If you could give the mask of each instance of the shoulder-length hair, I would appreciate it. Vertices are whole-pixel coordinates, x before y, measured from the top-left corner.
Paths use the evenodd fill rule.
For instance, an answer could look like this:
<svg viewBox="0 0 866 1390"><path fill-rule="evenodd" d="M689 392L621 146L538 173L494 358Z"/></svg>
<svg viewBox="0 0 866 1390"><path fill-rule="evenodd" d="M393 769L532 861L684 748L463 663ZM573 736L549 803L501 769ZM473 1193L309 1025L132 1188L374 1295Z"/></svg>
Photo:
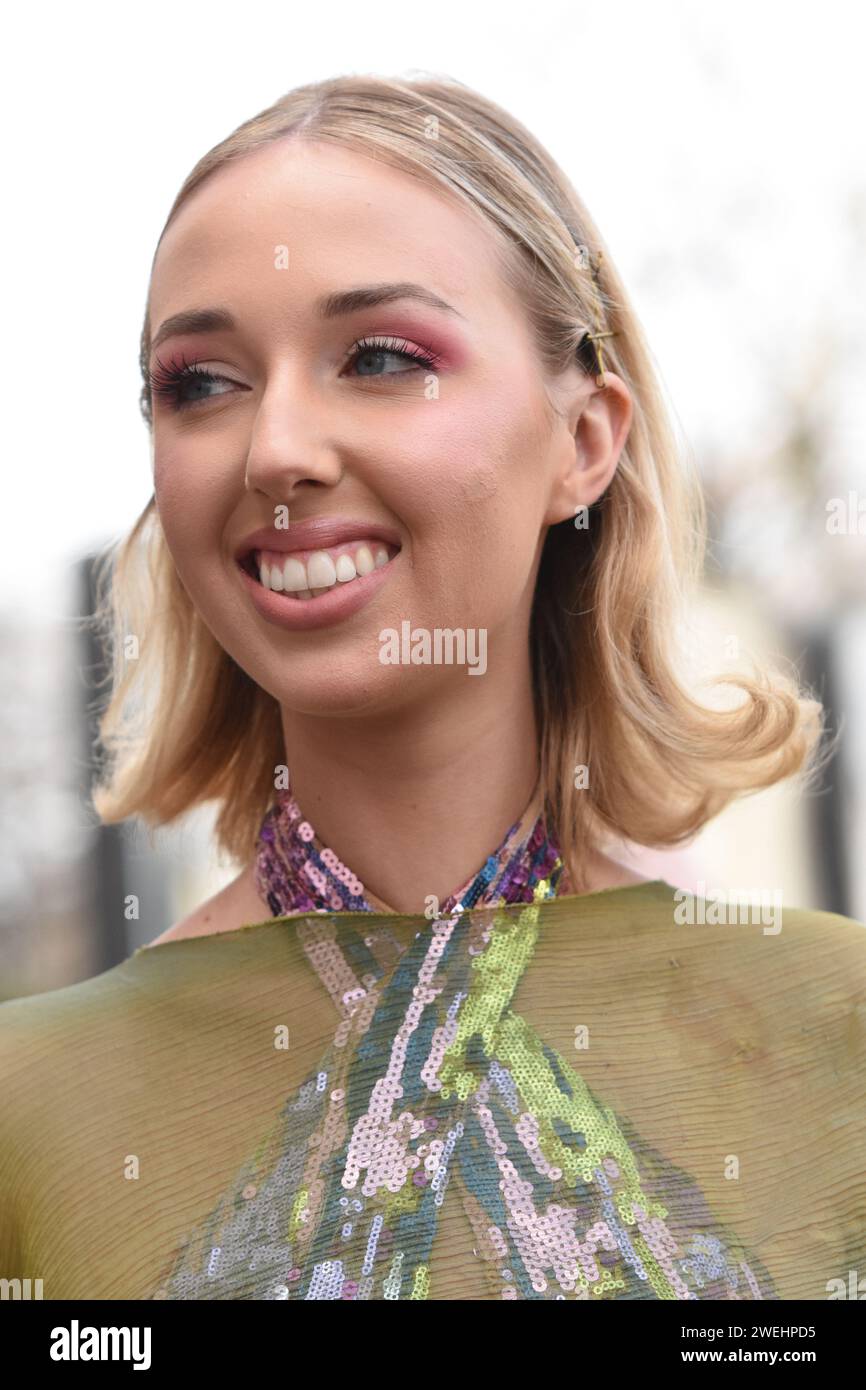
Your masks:
<svg viewBox="0 0 866 1390"><path fill-rule="evenodd" d="M548 816L577 892L585 889L583 852L613 836L656 848L685 842L738 795L765 788L797 772L814 776L823 728L823 706L786 671L717 677L712 685L739 687L746 699L700 703L677 668L679 619L703 571L707 510L691 459L677 442L642 329L589 212L561 170L534 136L499 106L453 79L425 75L405 80L351 74L298 87L236 129L195 164L173 203L163 233L190 195L216 170L271 142L288 138L334 142L422 179L480 212L497 232L502 273L523 298L542 365L555 375L575 360L594 374L604 365L624 379L635 403L630 431L610 485L579 526L571 518L549 528L543 548L529 632L541 782ZM217 802L217 847L239 863L250 861L263 817L274 800L275 770L292 760L284 747L278 703L243 671L211 635L180 582L151 498L126 538L106 553L98 570L96 620L112 653L112 689L99 725L99 775L92 802L106 824L138 815L153 830L202 803ZM149 386L150 326L147 312L140 347L142 414L153 429ZM137 658L129 661L125 642L139 635Z"/></svg>

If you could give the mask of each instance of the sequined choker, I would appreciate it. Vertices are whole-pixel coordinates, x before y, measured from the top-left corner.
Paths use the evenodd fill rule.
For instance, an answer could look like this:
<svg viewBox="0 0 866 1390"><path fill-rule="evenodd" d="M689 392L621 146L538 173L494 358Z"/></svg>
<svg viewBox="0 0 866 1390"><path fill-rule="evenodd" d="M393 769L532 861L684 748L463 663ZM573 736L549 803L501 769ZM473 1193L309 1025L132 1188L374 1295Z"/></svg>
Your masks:
<svg viewBox="0 0 866 1390"><path fill-rule="evenodd" d="M369 897L362 883L331 849L321 843L290 790L281 793L263 821L257 842L255 877L257 890L276 917L307 912L356 911L376 912L381 910ZM552 896L569 891L559 848L542 812L526 833L523 817L514 823L479 871L440 903L440 912L448 913L461 903L463 908L538 900L538 896ZM539 885L545 885L541 895L537 891Z"/></svg>

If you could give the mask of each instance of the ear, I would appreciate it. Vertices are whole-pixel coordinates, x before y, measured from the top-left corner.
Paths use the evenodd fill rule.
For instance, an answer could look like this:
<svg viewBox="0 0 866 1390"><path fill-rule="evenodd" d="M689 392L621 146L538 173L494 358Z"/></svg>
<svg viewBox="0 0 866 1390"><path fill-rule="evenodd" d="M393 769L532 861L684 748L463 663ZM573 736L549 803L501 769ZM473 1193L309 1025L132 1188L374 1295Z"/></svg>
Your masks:
<svg viewBox="0 0 866 1390"><path fill-rule="evenodd" d="M606 490L614 474L631 425L633 410L631 394L622 379L606 369L603 376L604 386L599 388L597 380L577 368L569 369L568 381L560 380L554 391L559 405L555 432L553 472L545 524L552 525L575 516L579 506L591 506Z"/></svg>

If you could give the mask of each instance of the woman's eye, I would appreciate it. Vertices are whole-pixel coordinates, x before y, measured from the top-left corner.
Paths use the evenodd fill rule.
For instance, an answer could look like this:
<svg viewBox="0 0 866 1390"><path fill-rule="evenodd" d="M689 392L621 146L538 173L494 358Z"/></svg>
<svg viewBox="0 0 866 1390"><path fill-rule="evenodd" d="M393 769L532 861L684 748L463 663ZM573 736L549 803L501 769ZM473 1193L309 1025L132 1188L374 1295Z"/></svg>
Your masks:
<svg viewBox="0 0 866 1390"><path fill-rule="evenodd" d="M386 360L390 358L400 363L399 371L415 370L417 364L409 358L408 354L404 354L399 351L376 349L365 349L354 357L351 365L357 369L359 375L374 375L393 374L386 371L384 364Z"/></svg>
<svg viewBox="0 0 866 1390"><path fill-rule="evenodd" d="M206 400L225 393L217 388L221 386L231 388L234 384L226 379L207 372L201 371L183 376L176 382L176 402L181 405L194 403L201 400Z"/></svg>
<svg viewBox="0 0 866 1390"><path fill-rule="evenodd" d="M194 362L181 361L164 364L158 360L149 375L150 387L153 395L164 400L173 410L183 410L237 391L250 389L231 379L211 371ZM398 375L410 375L418 371L436 371L440 359L437 353L418 346L405 339L362 339L351 348L346 371L359 377L384 377Z"/></svg>
<svg viewBox="0 0 866 1390"><path fill-rule="evenodd" d="M157 359L154 367L149 374L150 389L154 397L161 399L172 409L180 410L227 393L222 388L237 389L238 383L205 369L197 363L179 362L164 363Z"/></svg>
<svg viewBox="0 0 866 1390"><path fill-rule="evenodd" d="M359 376L381 376L406 374L419 370L433 371L439 361L436 354L402 339L373 340L357 342L351 352L349 367ZM388 368L389 360L397 366Z"/></svg>

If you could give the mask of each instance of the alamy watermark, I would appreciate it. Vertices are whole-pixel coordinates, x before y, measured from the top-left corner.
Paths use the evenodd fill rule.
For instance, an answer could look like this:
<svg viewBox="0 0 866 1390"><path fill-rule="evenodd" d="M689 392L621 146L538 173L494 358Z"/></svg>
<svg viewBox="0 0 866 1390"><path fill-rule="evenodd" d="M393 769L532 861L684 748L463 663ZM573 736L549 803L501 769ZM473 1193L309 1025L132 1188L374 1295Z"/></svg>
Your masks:
<svg viewBox="0 0 866 1390"><path fill-rule="evenodd" d="M712 888L708 890L704 880L697 883L698 892L694 894L688 890L676 889L674 896L677 906L674 912L674 919L677 924L703 925L740 924L762 925L764 935L776 935L782 930L782 889L736 889L726 894L720 889Z"/></svg>
<svg viewBox="0 0 866 1390"><path fill-rule="evenodd" d="M483 675L487 668L487 632L486 628L448 629L437 629L412 628L410 621L403 619L399 635L394 628L382 629L379 634L380 647L379 658L381 664L410 665L447 664L468 665L468 675Z"/></svg>
<svg viewBox="0 0 866 1390"><path fill-rule="evenodd" d="M866 1300L866 1277L860 1278L857 1270L851 1268L848 1272L847 1282L842 1278L835 1278L827 1281L825 1287L829 1300L848 1300L861 1301Z"/></svg>
<svg viewBox="0 0 866 1390"><path fill-rule="evenodd" d="M839 497L830 498L826 503L825 509L827 513L826 530L830 535L857 535L866 536L866 495L861 495L850 489L846 499Z"/></svg>
<svg viewBox="0 0 866 1390"><path fill-rule="evenodd" d="M132 1361L134 1370L149 1370L151 1363L151 1327L101 1327L86 1325L81 1327L77 1319L73 1319L70 1326L55 1326L51 1332L52 1343L49 1350L50 1358L56 1361Z"/></svg>
<svg viewBox="0 0 866 1390"><path fill-rule="evenodd" d="M43 1278L15 1278L0 1278L0 1301L7 1300L43 1300Z"/></svg>

